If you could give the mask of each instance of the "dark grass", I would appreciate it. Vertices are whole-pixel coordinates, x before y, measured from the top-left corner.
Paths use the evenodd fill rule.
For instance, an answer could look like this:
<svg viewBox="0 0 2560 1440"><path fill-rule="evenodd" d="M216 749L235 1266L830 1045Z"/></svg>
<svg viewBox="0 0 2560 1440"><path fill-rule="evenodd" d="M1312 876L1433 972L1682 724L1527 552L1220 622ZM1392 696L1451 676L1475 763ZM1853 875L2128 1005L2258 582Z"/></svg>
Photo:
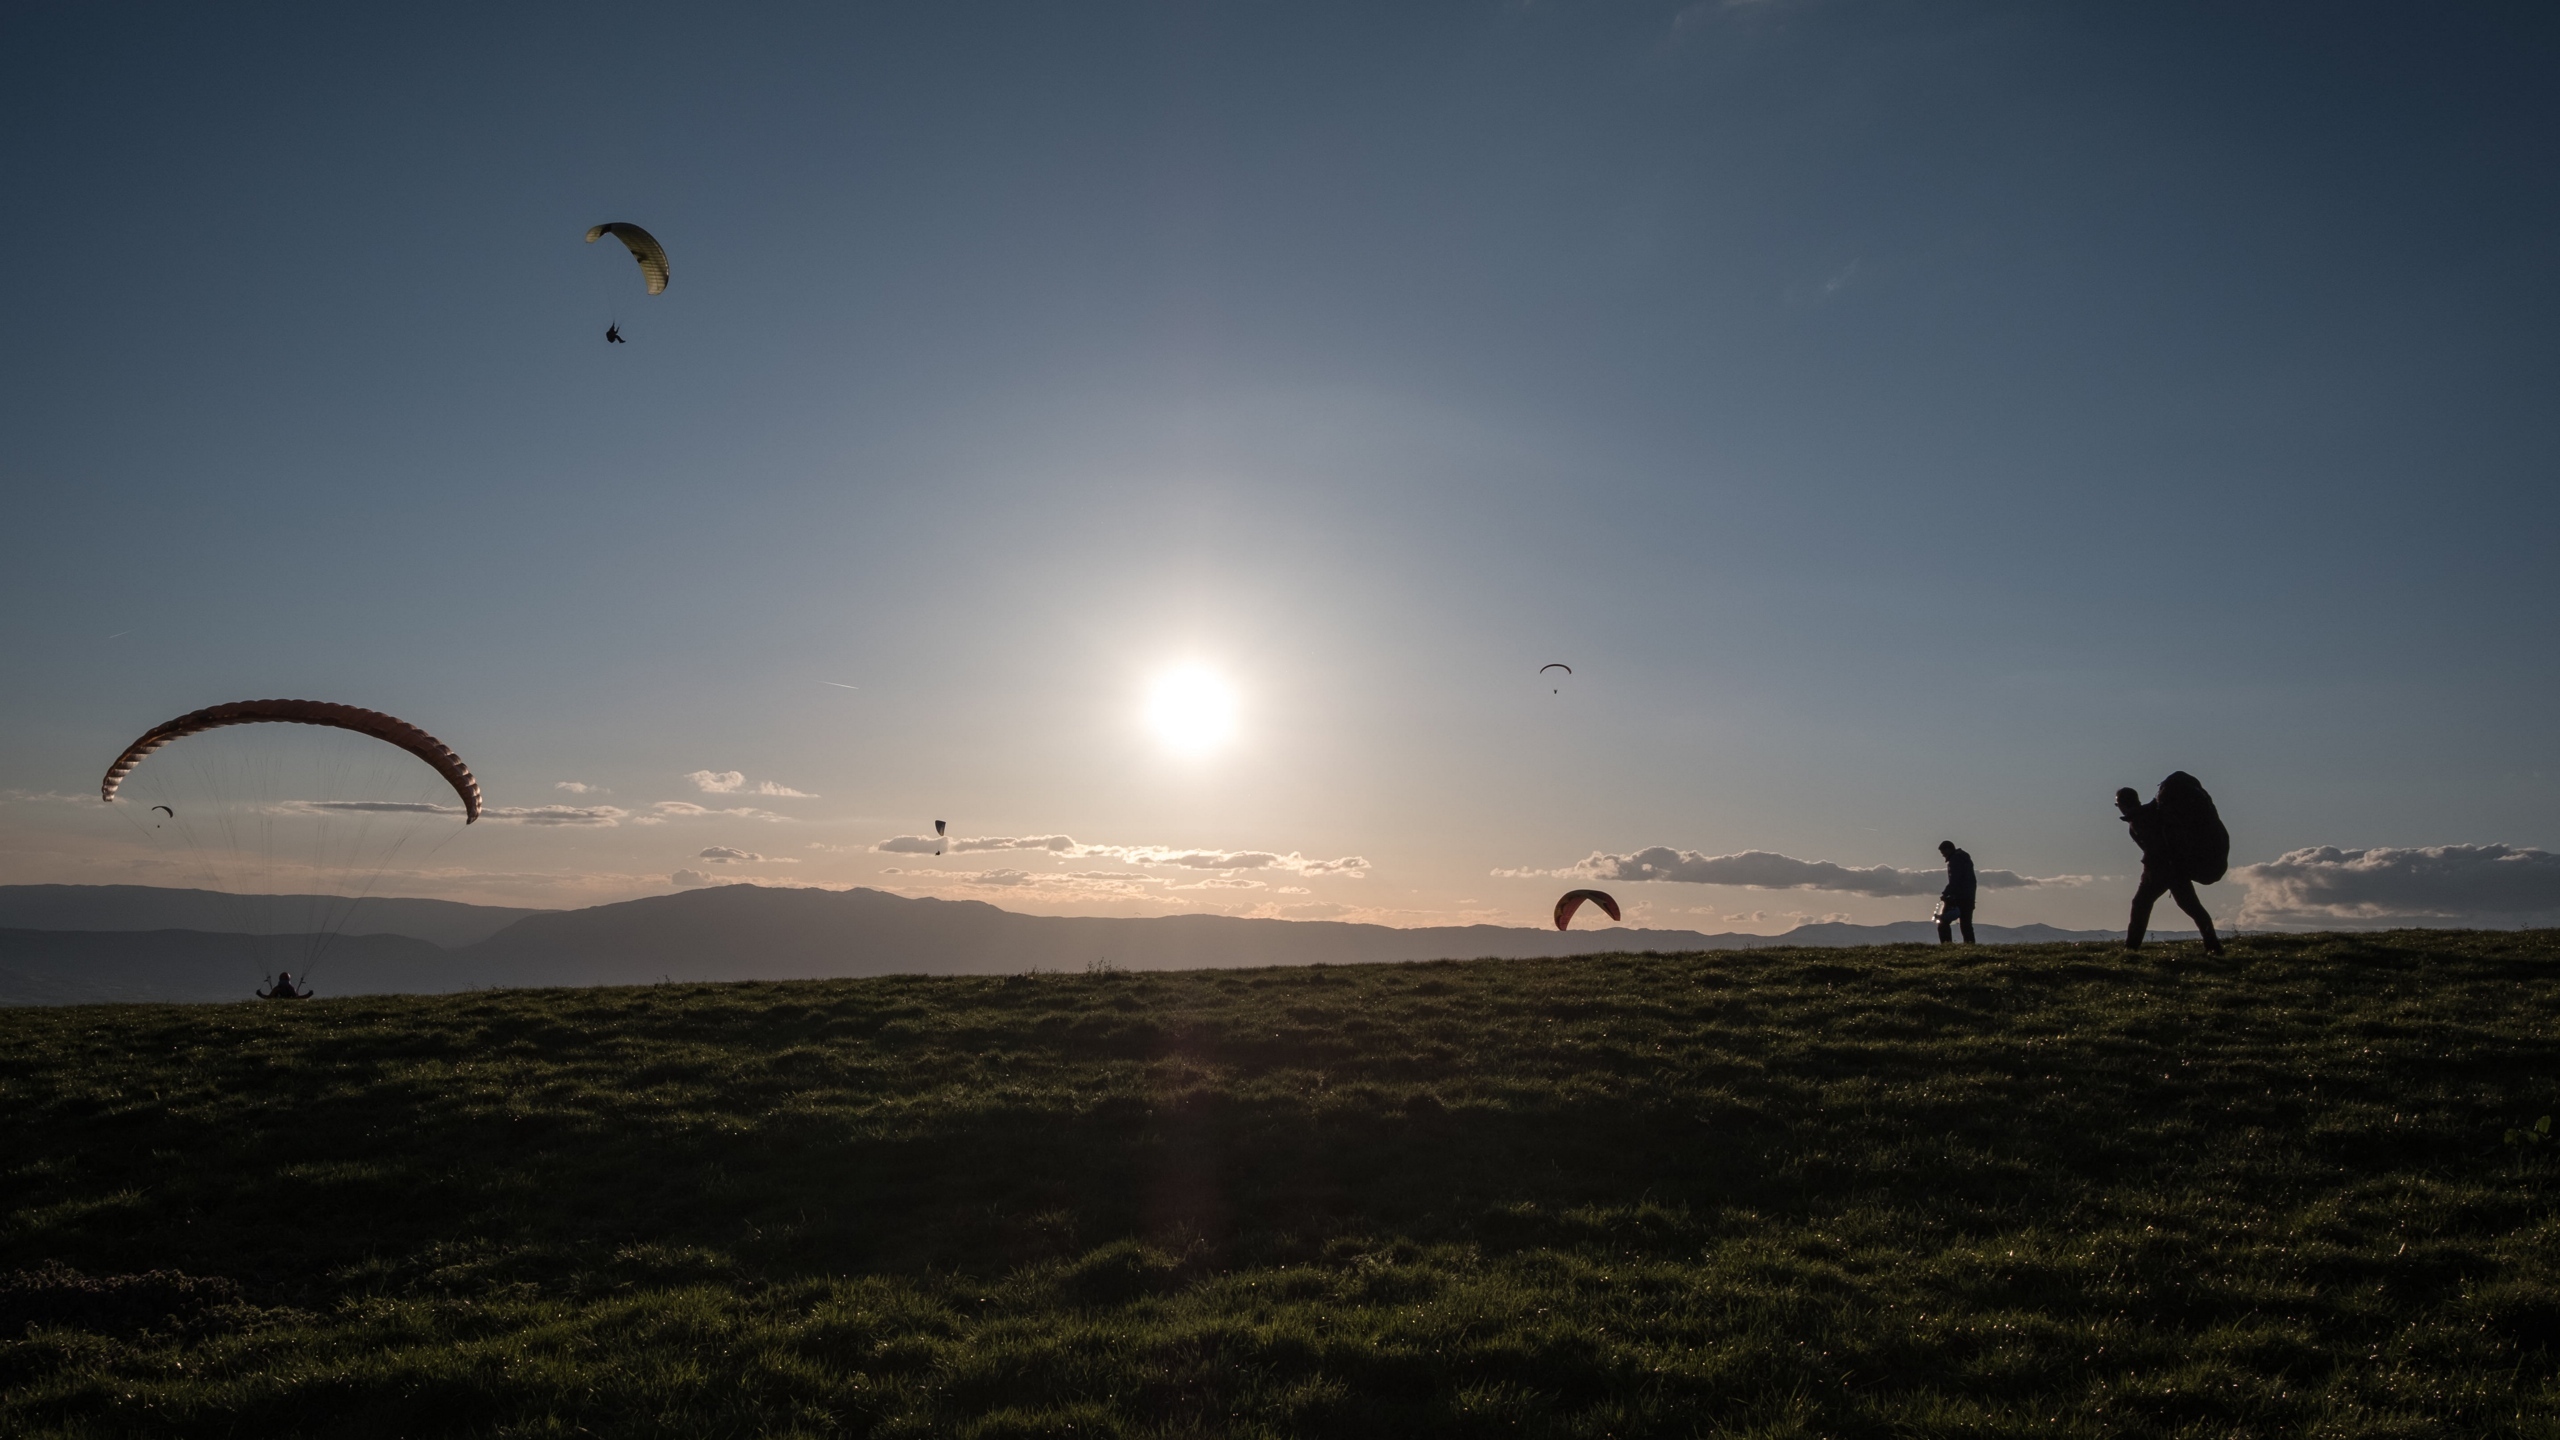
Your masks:
<svg viewBox="0 0 2560 1440"><path fill-rule="evenodd" d="M2560 934L2251 938L2215 960L2186 947L1808 950L1327 969L713 985L209 1006L0 1011L0 1433L36 1435L2233 1435L2560 1435L2560 1158L2503 1136L2560 1106Z"/></svg>

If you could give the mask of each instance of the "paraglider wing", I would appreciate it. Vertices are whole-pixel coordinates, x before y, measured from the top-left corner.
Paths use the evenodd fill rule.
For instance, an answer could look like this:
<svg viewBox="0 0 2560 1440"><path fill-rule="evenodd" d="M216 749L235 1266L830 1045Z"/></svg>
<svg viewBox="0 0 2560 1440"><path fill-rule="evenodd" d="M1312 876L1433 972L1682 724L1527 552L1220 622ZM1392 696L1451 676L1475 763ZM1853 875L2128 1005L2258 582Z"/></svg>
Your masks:
<svg viewBox="0 0 2560 1440"><path fill-rule="evenodd" d="M585 237L589 244L609 234L620 240L629 250L639 265L646 280L648 294L655 295L665 292L669 281L669 260L663 246L642 227L625 222L610 222L592 227Z"/></svg>
<svg viewBox="0 0 2560 1440"><path fill-rule="evenodd" d="M938 837L946 835L946 822L938 819L934 823L936 833Z"/></svg>
<svg viewBox="0 0 2560 1440"><path fill-rule="evenodd" d="M102 801L113 802L122 783L145 758L174 741L214 729L254 723L291 723L337 728L378 739L409 752L438 772L462 801L468 824L481 815L482 795L476 779L456 752L422 729L381 712L336 703L283 699L232 702L188 713L151 729L125 749L106 773L100 789Z"/></svg>
<svg viewBox="0 0 2560 1440"><path fill-rule="evenodd" d="M1622 919L1619 906L1613 897L1604 892L1590 889L1582 889L1569 892L1558 900L1554 915L1557 930L1567 930L1570 921L1585 901L1596 903L1613 921Z"/></svg>
<svg viewBox="0 0 2560 1440"><path fill-rule="evenodd" d="M1570 666L1559 662L1553 662L1541 667L1541 674L1548 670L1562 669L1569 675L1573 673Z"/></svg>
<svg viewBox="0 0 2560 1440"><path fill-rule="evenodd" d="M166 805L156 805L149 808L165 814L174 819L174 809Z"/></svg>

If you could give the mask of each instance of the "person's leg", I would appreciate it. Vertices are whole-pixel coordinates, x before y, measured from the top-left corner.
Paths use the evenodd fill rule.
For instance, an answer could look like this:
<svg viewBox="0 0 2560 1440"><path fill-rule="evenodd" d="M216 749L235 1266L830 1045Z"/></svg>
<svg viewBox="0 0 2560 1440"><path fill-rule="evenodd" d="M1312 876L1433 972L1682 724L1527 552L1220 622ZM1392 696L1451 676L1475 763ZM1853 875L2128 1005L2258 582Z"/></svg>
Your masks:
<svg viewBox="0 0 2560 1440"><path fill-rule="evenodd" d="M1961 907L1959 916L1962 936L1965 944L1972 945L1976 943L1973 921L1975 907L1969 903Z"/></svg>
<svg viewBox="0 0 2560 1440"><path fill-rule="evenodd" d="M2154 903L2169 887L2147 865L2143 871L2131 908L2127 942L2127 949L2139 949L2146 937L2149 920Z"/></svg>
<svg viewBox="0 0 2560 1440"><path fill-rule="evenodd" d="M1935 922L1938 936L1938 943L1943 944L1953 943L1953 937L1950 927L1950 920L1947 913L1942 910Z"/></svg>
<svg viewBox="0 0 2560 1440"><path fill-rule="evenodd" d="M2181 877L2172 884L2170 891L2178 907L2196 922L2205 948L2209 953L2220 953L2221 945L2212 918L2203 905L2191 881Z"/></svg>

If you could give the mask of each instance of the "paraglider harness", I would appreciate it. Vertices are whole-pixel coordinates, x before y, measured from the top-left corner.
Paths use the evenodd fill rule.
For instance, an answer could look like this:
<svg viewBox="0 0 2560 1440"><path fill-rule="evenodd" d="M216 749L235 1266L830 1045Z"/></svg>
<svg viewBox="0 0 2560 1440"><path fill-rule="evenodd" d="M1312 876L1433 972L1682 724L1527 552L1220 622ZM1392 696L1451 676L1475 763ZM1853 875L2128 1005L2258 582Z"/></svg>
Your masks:
<svg viewBox="0 0 2560 1440"><path fill-rule="evenodd" d="M312 998L315 993L309 987L309 976L306 970L303 988L298 990L293 987L288 972L280 972L279 976L270 976L266 987L255 992L257 998L264 1000L294 1000Z"/></svg>
<svg viewBox="0 0 2560 1440"><path fill-rule="evenodd" d="M609 326L605 337L609 343L618 344L627 343L618 330L618 322Z"/></svg>

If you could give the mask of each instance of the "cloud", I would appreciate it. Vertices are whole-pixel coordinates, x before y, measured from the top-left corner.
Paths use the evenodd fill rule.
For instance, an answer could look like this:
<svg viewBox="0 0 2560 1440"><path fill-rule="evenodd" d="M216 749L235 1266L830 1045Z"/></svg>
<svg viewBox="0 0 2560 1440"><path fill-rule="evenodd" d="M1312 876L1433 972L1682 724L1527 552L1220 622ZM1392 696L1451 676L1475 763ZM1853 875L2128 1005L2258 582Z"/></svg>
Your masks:
<svg viewBox="0 0 2560 1440"><path fill-rule="evenodd" d="M484 810L482 818L506 823L518 823L537 826L584 826L613 827L629 816L627 811L611 806L579 807L553 805L536 807L501 807Z"/></svg>
<svg viewBox="0 0 2560 1440"><path fill-rule="evenodd" d="M725 795L742 793L775 798L821 798L811 794L767 780L748 785L743 772L698 770L683 776L704 793Z"/></svg>
<svg viewBox="0 0 2560 1440"><path fill-rule="evenodd" d="M749 863L798 864L797 860L786 857L769 857L758 853L732 847L714 845L697 852L696 858L716 864Z"/></svg>
<svg viewBox="0 0 2560 1440"><path fill-rule="evenodd" d="M657 824L672 820L718 817L742 818L768 822L783 822L789 818L774 812L747 807L710 808L684 801L661 801L653 804L647 813L631 818L634 824Z"/></svg>
<svg viewBox="0 0 2560 1440"><path fill-rule="evenodd" d="M678 869L669 876L671 884L682 887L702 886L718 883L715 878L700 871L689 869Z"/></svg>
<svg viewBox="0 0 2560 1440"><path fill-rule="evenodd" d="M932 854L946 849L953 854L1035 850L1064 858L1102 858L1138 866L1221 871L1274 870L1301 875L1363 879L1371 864L1363 857L1353 856L1336 859L1311 859L1296 852L1237 851L1144 845L1082 844L1065 835L953 838L947 842L932 836L899 835L877 843L872 849L883 853Z"/></svg>
<svg viewBox="0 0 2560 1440"><path fill-rule="evenodd" d="M630 816L628 811L612 806L582 807L553 805L534 807L489 807L482 810L481 821L539 826L563 826L614 827ZM462 816L462 807L420 802L303 800L288 802L281 808L306 812L405 813Z"/></svg>
<svg viewBox="0 0 2560 1440"><path fill-rule="evenodd" d="M611 793L605 787L574 781L555 782L556 789L578 795Z"/></svg>
<svg viewBox="0 0 2560 1440"><path fill-rule="evenodd" d="M1879 897L1933 895L1945 888L1943 869L1907 870L1886 866L1856 869L1825 861L1806 861L1771 852L1753 851L1717 856L1655 845L1624 856L1597 852L1573 866L1558 871L1500 870L1493 872L1503 878L1560 878L1611 881L1665 881L1776 890L1799 889L1828 890ZM2085 883L2089 876L2024 877L2008 870L1977 870L1977 881L1983 888L2002 889Z"/></svg>
<svg viewBox="0 0 2560 1440"><path fill-rule="evenodd" d="M2311 924L2364 921L2429 920L2513 923L2560 918L2560 855L2537 849L2492 844L2405 848L2344 849L2325 846L2293 850L2266 864L2239 867L2231 873L2250 887L2241 915L2242 923Z"/></svg>

